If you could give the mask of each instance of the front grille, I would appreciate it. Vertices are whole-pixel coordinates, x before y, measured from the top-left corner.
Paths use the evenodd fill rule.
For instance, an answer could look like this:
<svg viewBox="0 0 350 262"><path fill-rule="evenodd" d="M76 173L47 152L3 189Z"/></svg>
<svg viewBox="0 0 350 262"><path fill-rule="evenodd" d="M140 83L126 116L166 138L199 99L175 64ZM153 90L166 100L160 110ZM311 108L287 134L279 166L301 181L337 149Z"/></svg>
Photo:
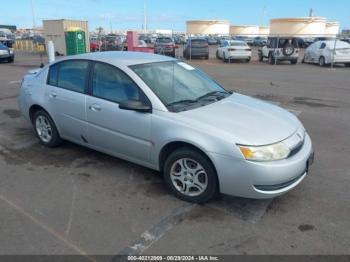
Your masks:
<svg viewBox="0 0 350 262"><path fill-rule="evenodd" d="M287 187L291 185L297 181L306 174L304 172L303 174L297 177L292 180L280 184L272 185L254 185L255 188L262 191L274 191L282 189Z"/></svg>

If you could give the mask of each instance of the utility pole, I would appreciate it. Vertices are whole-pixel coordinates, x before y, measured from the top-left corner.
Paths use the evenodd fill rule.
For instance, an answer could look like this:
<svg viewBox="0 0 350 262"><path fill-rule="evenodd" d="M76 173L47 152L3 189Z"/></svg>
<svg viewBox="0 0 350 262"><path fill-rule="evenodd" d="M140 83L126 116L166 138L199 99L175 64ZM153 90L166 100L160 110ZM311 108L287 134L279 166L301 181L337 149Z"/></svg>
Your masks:
<svg viewBox="0 0 350 262"><path fill-rule="evenodd" d="M35 18L34 7L33 0L31 0L31 7L32 15L33 27L33 31L36 27Z"/></svg>
<svg viewBox="0 0 350 262"><path fill-rule="evenodd" d="M144 13L143 11L144 15L144 25L143 23L144 34L147 34L147 21L146 6L146 0L144 0L144 11L143 9Z"/></svg>
<svg viewBox="0 0 350 262"><path fill-rule="evenodd" d="M314 11L312 7L309 12L309 17L314 17Z"/></svg>

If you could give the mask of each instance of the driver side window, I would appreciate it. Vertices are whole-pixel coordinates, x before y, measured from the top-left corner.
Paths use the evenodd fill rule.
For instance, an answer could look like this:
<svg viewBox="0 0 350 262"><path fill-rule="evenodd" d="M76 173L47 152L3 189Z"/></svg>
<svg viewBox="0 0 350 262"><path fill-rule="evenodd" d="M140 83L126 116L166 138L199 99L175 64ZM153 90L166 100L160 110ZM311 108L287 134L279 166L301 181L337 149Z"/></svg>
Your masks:
<svg viewBox="0 0 350 262"><path fill-rule="evenodd" d="M92 80L92 92L93 96L100 98L118 103L122 101L131 100L140 100L140 92L137 85L122 71L112 66L105 64L99 63L94 64L94 70Z"/></svg>

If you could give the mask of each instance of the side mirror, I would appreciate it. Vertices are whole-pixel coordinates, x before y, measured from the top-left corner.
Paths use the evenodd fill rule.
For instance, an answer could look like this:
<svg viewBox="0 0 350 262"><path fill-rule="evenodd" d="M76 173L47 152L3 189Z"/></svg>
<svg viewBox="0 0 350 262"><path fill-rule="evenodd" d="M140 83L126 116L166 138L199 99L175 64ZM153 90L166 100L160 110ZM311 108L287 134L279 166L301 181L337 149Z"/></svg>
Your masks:
<svg viewBox="0 0 350 262"><path fill-rule="evenodd" d="M148 104L145 103L141 101L135 100L127 100L119 103L119 108L123 110L135 111L139 112L148 113L152 112L152 107Z"/></svg>

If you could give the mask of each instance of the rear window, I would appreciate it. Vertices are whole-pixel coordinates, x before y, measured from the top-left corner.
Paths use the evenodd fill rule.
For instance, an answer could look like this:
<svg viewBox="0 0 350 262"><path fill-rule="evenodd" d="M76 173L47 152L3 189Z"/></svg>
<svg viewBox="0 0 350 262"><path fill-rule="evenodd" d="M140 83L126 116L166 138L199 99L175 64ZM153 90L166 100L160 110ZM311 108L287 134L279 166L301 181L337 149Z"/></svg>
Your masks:
<svg viewBox="0 0 350 262"><path fill-rule="evenodd" d="M244 42L232 42L231 41L230 46L246 46L248 45Z"/></svg>
<svg viewBox="0 0 350 262"><path fill-rule="evenodd" d="M158 38L157 41L159 43L171 43L172 41L172 39L170 38Z"/></svg>
<svg viewBox="0 0 350 262"><path fill-rule="evenodd" d="M191 41L192 45L197 46L205 46L207 45L207 41L203 39L192 39Z"/></svg>

